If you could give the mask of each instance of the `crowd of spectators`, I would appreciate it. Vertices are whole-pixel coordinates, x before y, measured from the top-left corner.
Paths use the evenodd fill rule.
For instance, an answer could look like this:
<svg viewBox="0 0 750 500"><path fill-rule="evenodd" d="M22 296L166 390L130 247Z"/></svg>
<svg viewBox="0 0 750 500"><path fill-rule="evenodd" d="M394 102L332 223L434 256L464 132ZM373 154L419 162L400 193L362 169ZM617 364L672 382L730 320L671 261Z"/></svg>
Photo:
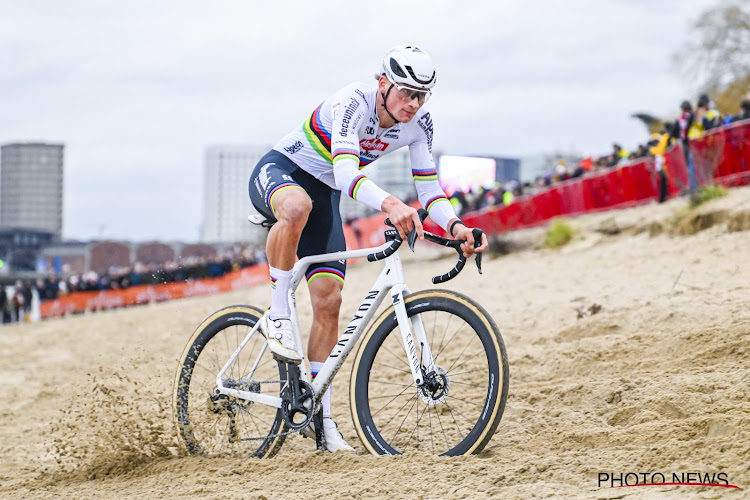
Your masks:
<svg viewBox="0 0 750 500"><path fill-rule="evenodd" d="M251 246L243 249L233 248L214 258L191 257L167 262L161 265L154 264L146 265L137 261L131 266L120 268L111 268L105 273L89 271L80 275L73 274L60 278L53 273L43 279L38 279L35 286L41 301L58 299L74 292L83 291L117 290L139 285L152 285L219 277L231 272L260 263L265 262L265 253L260 249Z"/></svg>
<svg viewBox="0 0 750 500"><path fill-rule="evenodd" d="M564 159L559 158L532 182L521 183L517 181L511 181L503 184L497 183L491 188L483 187L449 193L449 198L458 214L494 206L509 205L517 196L537 194L556 183L615 168L625 163L647 157L655 157L655 173L660 177L659 200L663 201L666 196L666 177L662 168L664 149L676 141L681 140L685 146L693 139L700 137L708 130L742 120L750 119L750 93L741 101L739 113L723 117L707 94L700 94L694 110L691 103L686 100L681 103L679 116L676 120L665 123L660 132L651 134L646 143L640 144L631 152L617 143L612 144L612 152L599 156L588 156L581 158L572 165L568 165ZM690 191L694 193L695 187L692 158L688 156L687 160L691 177ZM689 147L683 147L684 151L689 155Z"/></svg>

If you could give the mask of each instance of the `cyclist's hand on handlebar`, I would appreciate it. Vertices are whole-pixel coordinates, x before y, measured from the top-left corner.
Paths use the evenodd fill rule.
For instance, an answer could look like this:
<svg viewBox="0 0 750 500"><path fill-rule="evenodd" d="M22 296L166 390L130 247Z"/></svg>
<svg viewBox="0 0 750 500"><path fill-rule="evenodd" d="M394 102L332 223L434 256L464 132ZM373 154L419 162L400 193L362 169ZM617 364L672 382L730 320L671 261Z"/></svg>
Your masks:
<svg viewBox="0 0 750 500"><path fill-rule="evenodd" d="M405 240L408 234L412 229L416 228L419 239L424 239L424 231L417 210L405 204L390 194L383 202L381 207L384 212L388 214L390 221L398 232L401 238Z"/></svg>
<svg viewBox="0 0 750 500"><path fill-rule="evenodd" d="M475 240L472 232L474 228L466 227L462 225L456 225L453 236L455 240L465 240L465 243L460 244L464 256L468 258L473 254L482 252L488 248L488 241L486 235L482 233L482 240L480 246L475 247Z"/></svg>

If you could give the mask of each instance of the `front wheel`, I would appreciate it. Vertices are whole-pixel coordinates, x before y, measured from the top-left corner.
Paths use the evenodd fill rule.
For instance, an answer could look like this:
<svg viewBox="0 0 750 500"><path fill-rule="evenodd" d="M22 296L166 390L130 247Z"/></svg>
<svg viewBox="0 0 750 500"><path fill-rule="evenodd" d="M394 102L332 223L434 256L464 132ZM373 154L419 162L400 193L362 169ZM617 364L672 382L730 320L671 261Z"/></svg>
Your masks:
<svg viewBox="0 0 750 500"><path fill-rule="evenodd" d="M479 453L491 438L501 419L507 398L509 373L506 350L499 330L487 312L470 298L452 291L428 290L406 296L405 307L413 325L417 317L421 319L436 367L431 389L415 386L393 307L385 311L373 324L366 334L356 356L350 383L350 403L354 425L361 440L372 454L400 454L408 451L419 450L441 455L452 456Z"/></svg>
<svg viewBox="0 0 750 500"><path fill-rule="evenodd" d="M179 436L189 453L214 456L247 457L270 457L276 453L284 440L286 428L281 410L258 403L216 393L217 377L242 342L247 339L247 343L221 377L224 387L270 395L278 397L286 374L285 364L276 362L267 348L266 338L259 328L252 331L264 312L251 306L236 305L219 310L204 321L193 334L182 355L176 376L173 401L174 416Z"/></svg>

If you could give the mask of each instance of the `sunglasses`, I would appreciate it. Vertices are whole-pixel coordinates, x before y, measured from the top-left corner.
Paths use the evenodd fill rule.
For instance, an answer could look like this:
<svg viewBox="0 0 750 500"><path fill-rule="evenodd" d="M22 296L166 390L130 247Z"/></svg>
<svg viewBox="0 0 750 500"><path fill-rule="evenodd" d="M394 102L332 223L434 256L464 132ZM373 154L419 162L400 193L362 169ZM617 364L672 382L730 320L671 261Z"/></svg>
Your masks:
<svg viewBox="0 0 750 500"><path fill-rule="evenodd" d="M399 99L405 102L410 102L416 98L420 104L425 103L430 98L431 94L431 90L419 90L399 85L395 83L391 83L397 90L395 93Z"/></svg>

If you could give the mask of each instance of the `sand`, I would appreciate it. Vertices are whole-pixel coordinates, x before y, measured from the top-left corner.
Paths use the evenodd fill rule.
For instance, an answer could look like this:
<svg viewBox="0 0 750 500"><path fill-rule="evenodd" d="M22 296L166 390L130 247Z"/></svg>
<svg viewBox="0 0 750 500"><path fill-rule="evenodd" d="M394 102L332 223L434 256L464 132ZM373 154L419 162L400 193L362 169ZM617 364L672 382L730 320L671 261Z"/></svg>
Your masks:
<svg viewBox="0 0 750 500"><path fill-rule="evenodd" d="M347 363L334 382L334 414L345 437L359 450L357 454L315 452L311 441L293 435L273 460L187 457L177 442L170 409L173 377L184 344L201 321L215 310L234 303L267 304L269 292L266 286L217 295L0 328L0 498L279 498L283 497L428 498L747 498L750 481L750 256L750 188L738 188L725 197L688 211L685 199L570 219L578 233L568 245L557 249L539 249L544 228L515 232L495 244L515 251L485 259L483 277L470 267L446 286L474 297L491 313L503 334L510 362L510 390L505 414L492 440L479 456L445 458L419 453L394 458L366 455L350 421L347 392L350 367ZM597 483L600 473L651 473L725 473L727 482L744 488L657 486L611 489ZM451 255L422 245L415 254L403 253L411 289L433 288L428 279L453 267ZM348 320L380 268L363 262L348 270L342 319ZM299 291L301 307L307 306L305 290Z"/></svg>

